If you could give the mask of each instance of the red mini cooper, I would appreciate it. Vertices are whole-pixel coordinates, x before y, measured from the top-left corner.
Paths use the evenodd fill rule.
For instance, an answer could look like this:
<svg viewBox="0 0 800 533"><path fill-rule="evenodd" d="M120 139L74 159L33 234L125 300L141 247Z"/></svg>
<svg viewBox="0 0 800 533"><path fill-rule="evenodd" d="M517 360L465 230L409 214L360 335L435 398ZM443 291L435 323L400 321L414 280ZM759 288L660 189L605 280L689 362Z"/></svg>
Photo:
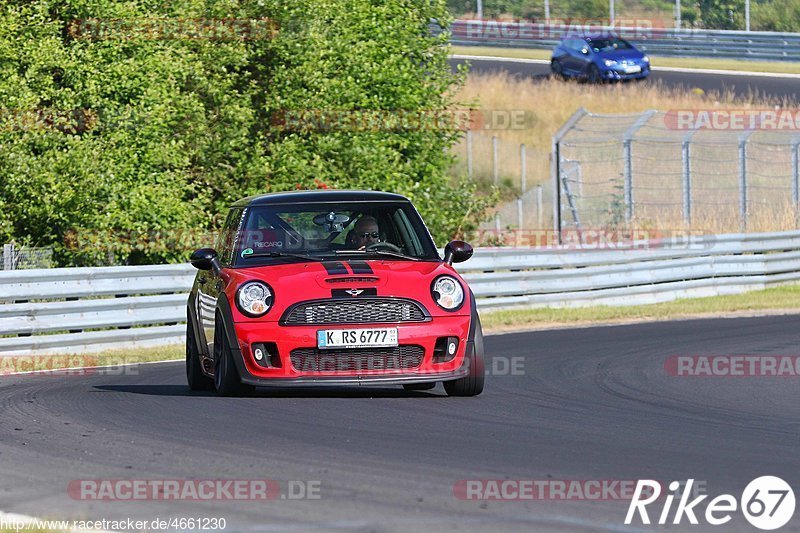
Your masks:
<svg viewBox="0 0 800 533"><path fill-rule="evenodd" d="M406 197L381 191L325 191L276 193L246 198L232 205L215 249L203 248L192 253L191 262L199 270L188 300L186 363L188 385L193 390L213 389L224 395L246 394L256 386L315 385L401 385L410 390L426 390L442 382L448 395L471 396L482 393L484 381L483 338L474 296L451 264L469 259L473 249L461 240L448 243L442 260L417 210Z"/></svg>

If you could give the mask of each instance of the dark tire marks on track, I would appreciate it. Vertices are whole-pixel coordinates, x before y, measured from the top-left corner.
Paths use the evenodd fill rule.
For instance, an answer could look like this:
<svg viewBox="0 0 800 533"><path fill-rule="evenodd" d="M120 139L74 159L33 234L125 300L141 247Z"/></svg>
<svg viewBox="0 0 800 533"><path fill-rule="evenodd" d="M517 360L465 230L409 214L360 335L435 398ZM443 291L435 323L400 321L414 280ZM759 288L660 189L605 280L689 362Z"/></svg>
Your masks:
<svg viewBox="0 0 800 533"><path fill-rule="evenodd" d="M675 354L800 354L800 316L703 320L535 332L486 337L489 358L524 358L524 375L487 375L486 392L478 398L447 398L440 386L429 392L407 392L400 389L262 389L249 398L223 398L187 391L182 363L144 365L127 375L4 377L0 383L0 511L75 518L223 516L232 531L343 529L350 531L463 530L626 531L649 530L622 526L627 502L464 502L453 497L453 483L463 479L616 479L703 480L712 495L728 492L738 495L749 480L761 475L779 475L800 490L800 378L681 378L664 375L664 359ZM70 479L237 479L320 480L321 500L256 502L240 501L188 502L95 502L70 500L66 491ZM752 531L740 515L725 530ZM784 530L799 531L797 518Z"/></svg>

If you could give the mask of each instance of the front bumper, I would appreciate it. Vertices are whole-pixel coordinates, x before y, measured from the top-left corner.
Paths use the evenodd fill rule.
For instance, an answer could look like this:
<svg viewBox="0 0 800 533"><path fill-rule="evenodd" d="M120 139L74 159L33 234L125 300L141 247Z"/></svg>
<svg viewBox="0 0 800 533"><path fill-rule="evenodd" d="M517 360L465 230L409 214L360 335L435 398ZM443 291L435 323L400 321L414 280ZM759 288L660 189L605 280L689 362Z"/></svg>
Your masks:
<svg viewBox="0 0 800 533"><path fill-rule="evenodd" d="M430 322L401 324L377 324L306 326L281 326L277 322L237 323L235 327L239 350L233 350L233 355L243 383L260 386L323 385L389 385L422 383L457 379L466 375L469 369L464 365L465 355L472 347L469 336L470 315L462 316L434 317ZM298 370L292 365L291 350L316 348L317 331L322 329L388 327L398 327L398 341L400 346L419 345L424 351L420 364L414 368L392 369L363 368L356 370L318 371ZM267 342L275 343L280 366L266 368L255 361L252 346ZM442 362L434 361L434 348L438 339L444 337L456 337L459 341L457 350L452 359Z"/></svg>
<svg viewBox="0 0 800 533"><path fill-rule="evenodd" d="M623 66L602 67L605 69L600 71L603 79L612 80L638 79L647 77L650 72L650 67L648 63L644 65L638 65L642 68L640 72L626 73Z"/></svg>

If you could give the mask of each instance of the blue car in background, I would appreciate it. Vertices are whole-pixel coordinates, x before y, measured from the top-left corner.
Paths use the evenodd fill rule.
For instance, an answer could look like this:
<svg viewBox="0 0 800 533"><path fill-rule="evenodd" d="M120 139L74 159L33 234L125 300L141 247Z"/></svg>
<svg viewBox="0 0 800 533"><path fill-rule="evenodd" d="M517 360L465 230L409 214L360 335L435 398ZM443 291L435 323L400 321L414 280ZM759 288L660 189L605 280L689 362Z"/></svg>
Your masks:
<svg viewBox="0 0 800 533"><path fill-rule="evenodd" d="M629 42L621 38L608 35L597 35L595 36L571 37L563 38L553 51L551 62L551 71L554 76L564 78L572 77L594 82L630 79L644 79L650 74L650 62L648 57Z"/></svg>

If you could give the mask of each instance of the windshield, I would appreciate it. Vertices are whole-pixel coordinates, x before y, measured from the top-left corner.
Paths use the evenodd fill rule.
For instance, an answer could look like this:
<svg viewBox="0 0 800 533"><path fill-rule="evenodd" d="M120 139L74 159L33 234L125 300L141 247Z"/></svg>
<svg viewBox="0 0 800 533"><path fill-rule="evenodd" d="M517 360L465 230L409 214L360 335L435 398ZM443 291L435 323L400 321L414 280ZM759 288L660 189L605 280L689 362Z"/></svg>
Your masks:
<svg viewBox="0 0 800 533"><path fill-rule="evenodd" d="M592 39L589 43L594 52L603 52L619 50L628 50L633 48L627 41L617 38L608 38L604 39Z"/></svg>
<svg viewBox="0 0 800 533"><path fill-rule="evenodd" d="M374 258L398 258L440 260L439 256L427 230L415 209L409 203L373 202L360 202L352 204L338 203L297 204L249 207L234 252L236 266L253 266L276 258L302 260L305 255L309 259L325 259L344 255Z"/></svg>

